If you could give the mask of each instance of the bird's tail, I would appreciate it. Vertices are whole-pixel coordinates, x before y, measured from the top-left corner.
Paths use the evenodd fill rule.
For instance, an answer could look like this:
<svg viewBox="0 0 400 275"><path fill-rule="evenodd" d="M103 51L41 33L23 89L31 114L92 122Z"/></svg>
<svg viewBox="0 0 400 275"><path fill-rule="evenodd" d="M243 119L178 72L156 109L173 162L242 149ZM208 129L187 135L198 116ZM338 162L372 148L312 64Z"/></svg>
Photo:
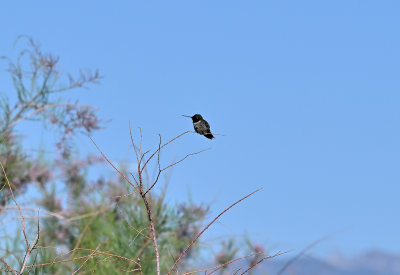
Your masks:
<svg viewBox="0 0 400 275"><path fill-rule="evenodd" d="M206 133L205 136L206 137L210 139L216 138L210 133Z"/></svg>

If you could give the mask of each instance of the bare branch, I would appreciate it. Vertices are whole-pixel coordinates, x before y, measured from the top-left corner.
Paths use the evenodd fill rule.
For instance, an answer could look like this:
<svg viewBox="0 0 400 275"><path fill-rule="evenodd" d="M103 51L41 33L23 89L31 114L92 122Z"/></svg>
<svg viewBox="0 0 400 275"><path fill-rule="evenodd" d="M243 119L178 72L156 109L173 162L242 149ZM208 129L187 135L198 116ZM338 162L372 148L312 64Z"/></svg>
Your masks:
<svg viewBox="0 0 400 275"><path fill-rule="evenodd" d="M131 142L135 152L137 160L138 180L134 177L132 173L131 174L135 181L139 185L135 189L140 195L144 203L146 210L148 220L150 225L151 239L152 239L155 252L157 269L157 275L160 275L160 262L159 251L157 242L156 238L156 234L154 222L152 217L152 213L151 206L149 202L146 197L146 193L143 190L143 180L142 175L143 169L141 169L141 162L145 155L148 151L142 154L143 139L142 130L139 126L140 134L140 142L139 153L137 150L133 140L132 130L130 124L130 132ZM161 135L160 137L160 143L161 145ZM148 163L146 162L143 167ZM158 148L160 149L160 144Z"/></svg>
<svg viewBox="0 0 400 275"><path fill-rule="evenodd" d="M0 257L0 261L4 263L6 265L10 272L11 272L16 275L18 274L17 271L12 268L4 259Z"/></svg>
<svg viewBox="0 0 400 275"><path fill-rule="evenodd" d="M132 195L135 194L136 190L135 192L128 193L123 195L118 195L111 197L114 199L118 199L127 197Z"/></svg>
<svg viewBox="0 0 400 275"><path fill-rule="evenodd" d="M221 216L237 204L249 197L253 195L255 193L261 190L263 188L260 188L247 195L239 200L232 204L223 211L217 216L199 233L197 235L187 246L184 250L178 257L174 264L173 265L169 270L167 274L169 275L175 269L177 265L186 254L187 252L191 247L204 232Z"/></svg>
<svg viewBox="0 0 400 275"><path fill-rule="evenodd" d="M129 224L127 225L132 229L137 232L136 236L133 238L131 242L133 243L137 238L139 235L143 237L147 240L151 240L151 238L143 234L142 231L149 229L149 227L146 227L140 230L137 229Z"/></svg>
<svg viewBox="0 0 400 275"><path fill-rule="evenodd" d="M52 72L52 68L47 74L43 82L42 87L38 92L37 94L33 96L30 100L22 105L20 109L14 117L10 119L10 121L14 121L20 118L20 117L24 112L27 109L31 107L32 107L32 103L36 101L38 98L44 94L44 89L46 86L48 79L50 76Z"/></svg>
<svg viewBox="0 0 400 275"><path fill-rule="evenodd" d="M145 193L144 191L144 197L149 191L153 190L152 189L158 181L159 179L160 174L161 176L161 170L159 170L159 171L156 178L154 182L148 189Z"/></svg>
<svg viewBox="0 0 400 275"><path fill-rule="evenodd" d="M40 235L39 220L38 218L38 229L37 234L33 243L32 244L32 245L29 249L29 246L24 257L24 260L21 268L19 272L21 274L23 274L24 269L25 270L27 262L32 252L36 247L37 244L39 240Z"/></svg>
<svg viewBox="0 0 400 275"><path fill-rule="evenodd" d="M26 268L40 267L62 263L74 261L91 257L102 254L104 253L96 252L94 255L92 252L92 254L84 256L68 259L56 261L54 261L46 263L30 265L27 265Z"/></svg>
<svg viewBox="0 0 400 275"><path fill-rule="evenodd" d="M130 137L131 139L132 146L134 149L136 156L138 164L140 161L139 162L139 157L136 147L134 143L133 138L131 127L131 124L129 120Z"/></svg>
<svg viewBox="0 0 400 275"><path fill-rule="evenodd" d="M3 173L9 188L12 198L14 202L18 208L19 214L20 212L22 230L27 248L29 249L30 246L26 235L25 228L26 224L25 223L25 219L22 213L22 211L19 205L16 200L10 183L8 178L4 167L0 159L0 165L2 169Z"/></svg>
<svg viewBox="0 0 400 275"><path fill-rule="evenodd" d="M160 265L159 252L158 245L156 239L156 233L153 219L152 218L152 214L151 207L146 197L145 197L142 192L142 198L144 202L146 209L147 214L150 225L150 229L152 236L153 244L155 252L156 257L157 271L157 275L160 275Z"/></svg>
<svg viewBox="0 0 400 275"><path fill-rule="evenodd" d="M140 184L139 183L133 174L134 173L130 173L136 184L138 188L139 190L140 188Z"/></svg>
<svg viewBox="0 0 400 275"><path fill-rule="evenodd" d="M225 267L237 261L256 255L262 254L264 253L254 253L241 257L228 261L222 264L215 267L213 267L197 270L192 271L182 274L184 275L188 275L201 272L212 270L208 275L210 275L214 273L220 269Z"/></svg>
<svg viewBox="0 0 400 275"><path fill-rule="evenodd" d="M279 252L271 256L268 256L263 258L256 263L254 264L242 273L240 274L242 275L248 272L259 264L265 260L273 258L279 256L288 252L289 251L284 251L286 252Z"/></svg>
<svg viewBox="0 0 400 275"><path fill-rule="evenodd" d="M143 139L142 136L142 131L141 127L139 127L140 135L140 143L139 156L141 156ZM139 162L140 164L141 160L140 158Z"/></svg>
<svg viewBox="0 0 400 275"><path fill-rule="evenodd" d="M157 152L170 143L184 135L188 133L194 133L191 131L186 131L173 138L161 146L159 146L159 147L147 160L144 164L141 169L143 171L148 163L154 156Z"/></svg>
<svg viewBox="0 0 400 275"><path fill-rule="evenodd" d="M211 149L211 147L206 149L205 149L197 152L188 154L183 158L178 161L171 164L162 169L161 168L161 172L176 165L177 164L178 164L190 156L199 154L203 152L207 151Z"/></svg>
<svg viewBox="0 0 400 275"><path fill-rule="evenodd" d="M84 105L75 103L55 103L51 104L48 104L41 107L33 110L29 113L24 116L21 117L8 125L8 127L12 127L25 120L35 115L40 113L49 108L61 106L73 106L90 107L92 107L88 105Z"/></svg>
<svg viewBox="0 0 400 275"><path fill-rule="evenodd" d="M55 212L52 212L38 208L24 207L20 206L21 211L22 210L33 211L37 212L36 211L46 214L46 215L55 217L62 220L66 220L66 217L63 216ZM18 207L16 206L0 206L0 210L18 210Z"/></svg>
<svg viewBox="0 0 400 275"><path fill-rule="evenodd" d="M150 186L146 192L144 192L144 196L146 196L146 195L155 185L158 181L160 175L162 171L161 169L160 160L161 144L162 140L161 139L161 135L159 135L159 146L157 151L158 151L157 163L158 167L158 173L156 178L152 185Z"/></svg>
<svg viewBox="0 0 400 275"><path fill-rule="evenodd" d="M140 190L127 178L125 174L124 174L117 168L114 165L100 149L98 146L90 136L89 137L95 146L101 154L102 156L114 169L115 170L136 190L136 192L140 193Z"/></svg>
<svg viewBox="0 0 400 275"><path fill-rule="evenodd" d="M88 260L96 254L96 252L92 252L89 256L89 257L86 258L84 262L80 265L80 267L75 270L72 274L76 274L86 263ZM98 250L100 246L100 243L96 248L96 250Z"/></svg>
<svg viewBox="0 0 400 275"><path fill-rule="evenodd" d="M159 155L160 151L159 149L158 152L158 164L159 170L156 178L154 182L153 183L144 194L145 195L153 188L158 181L159 177L163 171L164 171L178 164L183 161L190 156L199 154L203 152L207 151L211 149L211 147L197 152L188 154L184 157L178 161L175 162L161 169L160 166ZM161 137L160 140L161 142ZM160 145L159 148L160 149Z"/></svg>
<svg viewBox="0 0 400 275"><path fill-rule="evenodd" d="M149 150L145 152L141 155L140 159L140 163L141 163L145 155L151 151Z"/></svg>
<svg viewBox="0 0 400 275"><path fill-rule="evenodd" d="M97 215L93 215L89 221L86 224L79 236L74 247L73 251L71 255L73 257L74 254L77 248L79 248L79 247L86 232L92 224L94 220L98 214Z"/></svg>
<svg viewBox="0 0 400 275"><path fill-rule="evenodd" d="M297 260L309 250L313 247L319 243L324 241L330 238L331 237L330 235L321 238L313 242L306 247L302 250L294 257L285 264L277 274L278 275L283 274L284 271Z"/></svg>
<svg viewBox="0 0 400 275"><path fill-rule="evenodd" d="M100 254L103 255L114 257L131 262L137 265L138 265L139 268L141 268L140 264L137 262L131 259L118 255L106 252L103 252L98 250L81 248L77 248L76 250L88 251L89 252L93 252L96 254L93 256L100 255ZM68 259L62 260L39 264L31 265L27 265L26 268L38 267L50 265L60 263L73 261L86 258L92 256L92 254L84 256L70 259Z"/></svg>
<svg viewBox="0 0 400 275"><path fill-rule="evenodd" d="M111 205L102 208L96 211L87 213L82 215L80 215L66 219L68 220L65 221L70 222L82 219L89 217L95 216L108 210L114 206L112 206Z"/></svg>

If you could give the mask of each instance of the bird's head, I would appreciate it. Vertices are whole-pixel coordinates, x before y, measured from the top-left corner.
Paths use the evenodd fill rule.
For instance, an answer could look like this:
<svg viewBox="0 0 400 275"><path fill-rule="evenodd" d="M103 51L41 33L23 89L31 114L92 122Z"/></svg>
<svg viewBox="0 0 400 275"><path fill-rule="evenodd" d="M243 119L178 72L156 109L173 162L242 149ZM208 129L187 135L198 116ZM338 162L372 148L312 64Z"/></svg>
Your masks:
<svg viewBox="0 0 400 275"><path fill-rule="evenodd" d="M200 114L196 114L192 116L182 115L182 116L191 118L193 122L194 123L199 121L203 119L201 115Z"/></svg>
<svg viewBox="0 0 400 275"><path fill-rule="evenodd" d="M194 123L204 119L202 117L200 114L195 114L195 115L191 117Z"/></svg>

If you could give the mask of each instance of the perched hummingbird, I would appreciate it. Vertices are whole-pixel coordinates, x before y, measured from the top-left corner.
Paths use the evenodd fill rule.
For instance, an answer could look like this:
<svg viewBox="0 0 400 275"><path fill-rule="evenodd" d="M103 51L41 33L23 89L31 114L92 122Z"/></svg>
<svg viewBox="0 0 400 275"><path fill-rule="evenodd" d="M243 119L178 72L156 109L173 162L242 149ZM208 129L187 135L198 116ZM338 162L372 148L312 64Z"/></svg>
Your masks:
<svg viewBox="0 0 400 275"><path fill-rule="evenodd" d="M211 132L209 123L205 120L203 118L200 114L196 114L193 116L181 115L185 117L189 117L192 119L194 128L196 133L203 135L208 138L211 139L215 138L214 137Z"/></svg>

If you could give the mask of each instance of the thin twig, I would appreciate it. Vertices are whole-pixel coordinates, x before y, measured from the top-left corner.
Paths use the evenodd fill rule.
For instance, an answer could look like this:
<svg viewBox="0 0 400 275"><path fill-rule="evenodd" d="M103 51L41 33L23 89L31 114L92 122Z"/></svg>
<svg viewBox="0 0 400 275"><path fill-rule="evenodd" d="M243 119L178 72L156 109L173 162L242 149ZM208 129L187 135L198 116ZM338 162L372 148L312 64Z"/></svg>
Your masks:
<svg viewBox="0 0 400 275"><path fill-rule="evenodd" d="M80 267L75 270L72 274L76 274L86 263L90 258L94 256L96 252L92 252L85 260L80 266ZM99 249L101 245L99 243L98 246L97 245L96 250L98 250Z"/></svg>
<svg viewBox="0 0 400 275"><path fill-rule="evenodd" d="M44 111L45 109L53 107L64 106L76 106L87 107L91 107L90 105L86 105L74 103L55 103L51 104L48 104L41 107L33 110L29 113L24 116L21 117L8 125L8 127L12 127L34 115L38 114Z"/></svg>
<svg viewBox="0 0 400 275"><path fill-rule="evenodd" d="M131 139L132 146L134 149L136 156L138 164L139 162L139 157L136 147L134 143L133 138L131 127L131 124L129 120L130 137Z"/></svg>
<svg viewBox="0 0 400 275"><path fill-rule="evenodd" d="M303 255L305 254L305 252L309 250L313 247L319 243L328 239L332 236L330 235L321 238L313 242L303 249L295 256L284 265L277 274L278 275L283 274L284 271L297 260Z"/></svg>
<svg viewBox="0 0 400 275"><path fill-rule="evenodd" d="M42 88L38 91L38 93L31 98L31 100L26 103L24 102L25 104L21 106L21 108L18 112L14 117L10 119L11 122L19 118L27 108L31 107L31 104L43 94L45 93L43 91L47 83L48 79L53 71L52 68L51 68L47 74L43 82Z"/></svg>
<svg viewBox="0 0 400 275"><path fill-rule="evenodd" d="M19 205L16 200L10 183L8 178L4 167L0 159L0 164L5 178L7 183L13 200L17 207L20 214L21 220L22 231L24 236L25 241L27 248L28 250L30 246L28 241L27 238L25 230L25 219L22 213L22 211Z"/></svg>
<svg viewBox="0 0 400 275"><path fill-rule="evenodd" d="M141 193L142 198L144 202L148 218L150 225L150 229L152 236L153 244L155 252L156 258L157 271L157 275L160 275L160 262L159 251L157 242L156 237L156 233L154 223L152 216L151 206L150 205L147 199L144 195L145 194Z"/></svg>
<svg viewBox="0 0 400 275"><path fill-rule="evenodd" d="M118 199L127 197L132 195L135 194L135 193L137 191L133 192L121 195L112 196L113 199Z"/></svg>
<svg viewBox="0 0 400 275"><path fill-rule="evenodd" d="M183 161L190 156L196 155L209 150L211 149L211 147L197 152L188 154L184 157L178 161L175 162L161 169L160 167L159 156L158 157L158 162L159 170L155 181L154 182L148 189L145 193L145 195L153 188L158 181L160 174L164 171L178 164ZM159 150L158 152L160 152Z"/></svg>
<svg viewBox="0 0 400 275"><path fill-rule="evenodd" d="M139 127L140 135L140 143L139 156L141 156L142 152L142 144L143 142L142 131L141 127ZM139 164L140 166L141 159L139 160Z"/></svg>
<svg viewBox="0 0 400 275"><path fill-rule="evenodd" d="M46 263L30 265L27 265L26 268L42 267L45 266L51 265L68 262L84 259L90 257L96 256L101 254L103 253L98 253L97 251L94 255L92 254L84 256L78 257L75 258L62 260L54 261Z"/></svg>
<svg viewBox="0 0 400 275"><path fill-rule="evenodd" d="M159 146L157 152L158 150L157 163L158 169L158 173L156 178L152 185L148 188L146 192L144 192L144 196L153 188L158 181L162 171L160 163L160 158L161 146L162 138L161 140L161 135L159 135Z"/></svg>
<svg viewBox="0 0 400 275"><path fill-rule="evenodd" d="M37 249L37 244L39 239L40 227L39 210L37 213L37 232L38 240L37 240L35 245L34 248L35 249ZM35 264L37 260L38 254L39 254L38 251L35 255L35 257L33 261L33 264ZM30 274L31 270L29 270L27 274Z"/></svg>
<svg viewBox="0 0 400 275"><path fill-rule="evenodd" d="M142 131L140 127L140 136L141 136L139 153L137 152L133 140L132 131L130 130L131 141L134 148L137 156L138 166L138 178L137 183L139 184L139 188L136 186L119 170L116 167L105 155L93 140L91 137L89 137L92 141L105 160L134 188L136 192L140 194L144 202L149 222L150 226L150 230L152 235L153 244L156 256L157 270L157 275L160 275L160 269L159 252L157 243L156 238L156 233L154 223L152 216L151 206L150 206L149 202L144 195L143 186L142 173L142 169L141 171L140 166L142 155Z"/></svg>
<svg viewBox="0 0 400 275"><path fill-rule="evenodd" d="M38 221L38 229L37 234L33 243L31 247L27 250L25 255L24 258L23 264L19 272L21 274L23 274L24 269L25 270L27 262L32 252L36 247L37 244L39 240L40 235L39 218Z"/></svg>
<svg viewBox="0 0 400 275"><path fill-rule="evenodd" d="M139 189L140 189L140 185L138 181L133 174L134 173L130 173L136 184L138 188Z"/></svg>
<svg viewBox="0 0 400 275"><path fill-rule="evenodd" d="M137 259L141 259L140 258L142 254L146 248L149 242L152 240L151 237L146 237L146 238L142 246L137 253L136 256ZM149 232L149 236L151 234L150 230Z"/></svg>
<svg viewBox="0 0 400 275"><path fill-rule="evenodd" d="M184 135L188 133L192 133L192 131L186 131L173 138L161 146L149 157L142 167L142 172L148 163L154 156L157 152L170 143Z"/></svg>
<svg viewBox="0 0 400 275"><path fill-rule="evenodd" d="M145 152L141 155L140 162L139 164L141 164L142 160L143 160L145 155L151 151L149 150Z"/></svg>
<svg viewBox="0 0 400 275"><path fill-rule="evenodd" d="M17 271L12 268L4 259L0 257L0 261L4 263L7 267L8 269L7 271L11 272L16 275L18 274Z"/></svg>
<svg viewBox="0 0 400 275"><path fill-rule="evenodd" d="M142 231L149 229L149 227L146 227L140 230L137 229L133 226L129 224L128 225L129 227L135 231L136 231L137 235L132 239L131 243L133 243L139 235L149 240L151 240L151 238L143 234Z"/></svg>
<svg viewBox="0 0 400 275"><path fill-rule="evenodd" d="M82 240L87 231L93 222L97 215L93 215L89 221L88 221L80 234L72 252L71 256L72 258L77 248L79 247Z"/></svg>
<svg viewBox="0 0 400 275"><path fill-rule="evenodd" d="M193 153L188 154L183 158L178 161L175 162L167 166L160 170L163 171L177 164L178 164L190 156L196 155L209 150L212 148L210 146L209 148Z"/></svg>
<svg viewBox="0 0 400 275"><path fill-rule="evenodd" d="M152 236L153 244L155 252L156 260L157 275L160 275L160 259L158 246L156 236L156 232L154 223L152 215L152 211L151 206L148 200L145 195L143 187L144 187L142 175L142 171L143 171L140 166L141 165L142 157L142 142L143 144L142 131L140 127L139 126L140 134L140 145L139 154L140 158L138 162L138 176L140 187L140 194L143 200L148 218L150 226L150 231ZM159 158L160 150L158 150L158 160L159 162ZM159 135L160 139L160 143L161 145L161 135ZM160 149L160 145L159 146Z"/></svg>
<svg viewBox="0 0 400 275"><path fill-rule="evenodd" d="M137 262L133 260L119 255L113 254L107 252L103 252L98 250L81 248L77 248L76 250L81 250L85 251L92 252L96 253L96 255L100 255L98 254L114 257L128 261L137 264L140 268L140 264ZM31 265L27 265L26 268L38 267L55 264L60 263L73 261L86 258L92 255L88 255L84 256L75 258L62 260L39 264Z"/></svg>
<svg viewBox="0 0 400 275"><path fill-rule="evenodd" d="M286 252L279 252L271 256L268 256L261 259L256 263L254 264L242 273L240 274L242 275L248 272L259 264L265 260L273 258L279 256L288 252L289 251L284 251Z"/></svg>
<svg viewBox="0 0 400 275"><path fill-rule="evenodd" d="M184 275L188 275L201 272L212 270L208 275L210 275L214 273L220 269L225 267L237 261L256 255L262 254L264 253L254 253L241 257L228 261L220 265L208 268L197 270L192 271L182 274Z"/></svg>
<svg viewBox="0 0 400 275"><path fill-rule="evenodd" d="M26 207L20 206L21 211L22 210L33 211L38 211L49 216L52 216L58 218L62 220L64 220L67 218L61 215L56 213L57 212L52 212L38 208ZM0 206L0 210L18 210L18 207L16 206Z"/></svg>
<svg viewBox="0 0 400 275"><path fill-rule="evenodd" d="M184 250L178 257L176 261L175 261L173 265L169 270L167 274L169 275L175 269L177 265L180 261L186 254L187 252L191 247L204 232L221 216L237 204L249 197L253 195L255 193L261 190L263 188L260 188L247 195L239 200L232 204L223 211L217 216L199 233L197 235L187 246Z"/></svg>
<svg viewBox="0 0 400 275"><path fill-rule="evenodd" d="M98 146L90 136L89 137L95 146L101 154L104 159L122 176L136 191L136 192L140 193L140 190L128 179L124 173L123 173L116 167L114 165L100 149Z"/></svg>
<svg viewBox="0 0 400 275"><path fill-rule="evenodd" d="M222 136L227 136L224 134L216 133L212 132L211 134L213 135Z"/></svg>
<svg viewBox="0 0 400 275"><path fill-rule="evenodd" d="M82 219L93 216L95 216L101 213L105 212L114 206L106 206L96 211L81 215L69 218L65 221L69 222Z"/></svg>

